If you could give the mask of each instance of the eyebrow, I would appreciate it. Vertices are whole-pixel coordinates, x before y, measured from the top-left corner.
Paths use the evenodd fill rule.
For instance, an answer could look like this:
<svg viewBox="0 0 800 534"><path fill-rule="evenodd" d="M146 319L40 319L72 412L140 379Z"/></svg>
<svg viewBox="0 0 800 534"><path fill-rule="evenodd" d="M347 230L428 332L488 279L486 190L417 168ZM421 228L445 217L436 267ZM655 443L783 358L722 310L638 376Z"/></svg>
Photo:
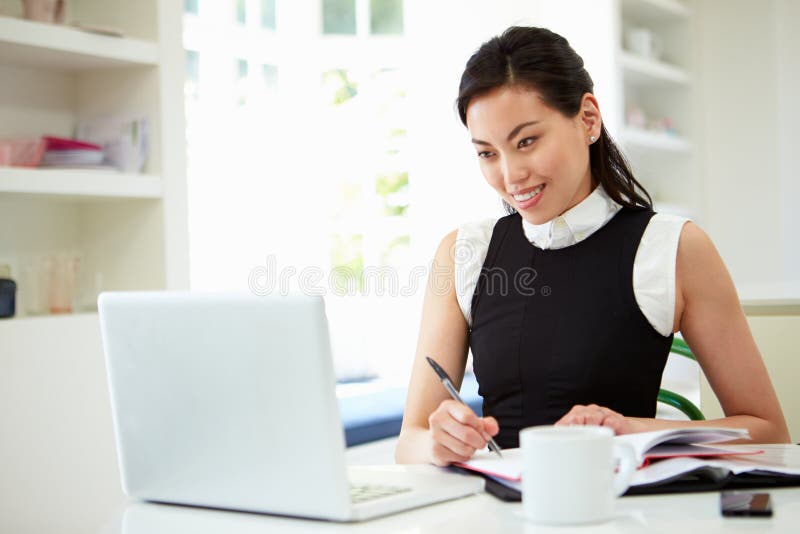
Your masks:
<svg viewBox="0 0 800 534"><path fill-rule="evenodd" d="M540 121L536 120L522 123L518 125L509 133L507 137L507 141L510 141L525 127L539 123ZM482 145L491 145L488 142L473 138L471 143Z"/></svg>

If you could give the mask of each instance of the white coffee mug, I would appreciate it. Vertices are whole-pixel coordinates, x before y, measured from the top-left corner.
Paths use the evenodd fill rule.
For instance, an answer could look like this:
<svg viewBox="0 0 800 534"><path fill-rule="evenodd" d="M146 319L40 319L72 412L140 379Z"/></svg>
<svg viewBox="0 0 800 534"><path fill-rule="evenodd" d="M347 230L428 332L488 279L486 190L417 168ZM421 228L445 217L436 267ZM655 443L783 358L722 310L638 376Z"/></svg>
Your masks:
<svg viewBox="0 0 800 534"><path fill-rule="evenodd" d="M625 30L625 45L628 50L640 56L653 59L659 59L663 53L663 45L661 39L652 31L646 28L634 27L630 27Z"/></svg>
<svg viewBox="0 0 800 534"><path fill-rule="evenodd" d="M522 457L522 490L523 510L525 517L537 523L550 524L579 524L605 521L613 516L615 499L626 491L636 466L635 456L631 446L613 442L613 432L610 428L595 426L539 426L524 429L520 433L520 445Z"/></svg>

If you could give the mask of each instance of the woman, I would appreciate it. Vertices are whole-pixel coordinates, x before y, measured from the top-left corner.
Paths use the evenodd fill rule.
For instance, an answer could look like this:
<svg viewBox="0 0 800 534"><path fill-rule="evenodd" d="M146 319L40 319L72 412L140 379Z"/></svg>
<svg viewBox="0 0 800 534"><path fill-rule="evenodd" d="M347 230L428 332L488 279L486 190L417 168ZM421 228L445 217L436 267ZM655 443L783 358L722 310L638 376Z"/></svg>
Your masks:
<svg viewBox="0 0 800 534"><path fill-rule="evenodd" d="M746 427L756 442L787 442L789 436L779 403L740 306L732 280L709 238L694 224L682 218L653 213L650 197L636 180L605 129L591 79L578 56L563 37L541 28L513 27L485 44L471 57L462 76L457 104L461 120L469 131L483 175L512 213L496 221L464 226L444 237L436 253L434 273L447 272L447 284L432 276L426 294L420 335L396 457L402 463L430 462L440 466L467 459L493 435L501 447L517 447L519 429L538 424L588 424L608 426L620 434L691 425ZM719 420L690 422L654 419L656 398L674 332L680 331L690 345L727 415ZM459 385L464 375L468 349L472 349L475 372L484 401L484 418L451 399L423 358L431 354Z"/></svg>

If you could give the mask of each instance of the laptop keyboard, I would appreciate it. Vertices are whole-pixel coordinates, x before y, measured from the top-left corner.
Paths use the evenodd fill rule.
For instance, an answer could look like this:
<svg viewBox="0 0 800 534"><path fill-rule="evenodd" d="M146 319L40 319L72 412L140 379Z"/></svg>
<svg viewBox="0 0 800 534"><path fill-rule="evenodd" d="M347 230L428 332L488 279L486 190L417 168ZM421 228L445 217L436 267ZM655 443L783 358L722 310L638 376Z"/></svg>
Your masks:
<svg viewBox="0 0 800 534"><path fill-rule="evenodd" d="M411 491L410 487L387 486L375 485L351 485L350 490L350 494L352 503L356 504L381 498L395 495Z"/></svg>

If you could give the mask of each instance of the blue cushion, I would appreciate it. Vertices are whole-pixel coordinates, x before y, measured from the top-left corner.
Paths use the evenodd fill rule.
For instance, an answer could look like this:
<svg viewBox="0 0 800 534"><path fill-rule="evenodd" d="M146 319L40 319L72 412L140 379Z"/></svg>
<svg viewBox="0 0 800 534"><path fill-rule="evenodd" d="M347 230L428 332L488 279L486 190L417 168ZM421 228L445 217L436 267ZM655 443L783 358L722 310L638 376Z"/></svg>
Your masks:
<svg viewBox="0 0 800 534"><path fill-rule="evenodd" d="M338 400L340 413L345 431L345 438L347 447L370 442L399 435L407 392L407 387L376 387L365 387L365 392L342 396ZM481 415L482 398L478 394L478 386L474 376L470 374L465 376L460 393L461 397L477 414Z"/></svg>

